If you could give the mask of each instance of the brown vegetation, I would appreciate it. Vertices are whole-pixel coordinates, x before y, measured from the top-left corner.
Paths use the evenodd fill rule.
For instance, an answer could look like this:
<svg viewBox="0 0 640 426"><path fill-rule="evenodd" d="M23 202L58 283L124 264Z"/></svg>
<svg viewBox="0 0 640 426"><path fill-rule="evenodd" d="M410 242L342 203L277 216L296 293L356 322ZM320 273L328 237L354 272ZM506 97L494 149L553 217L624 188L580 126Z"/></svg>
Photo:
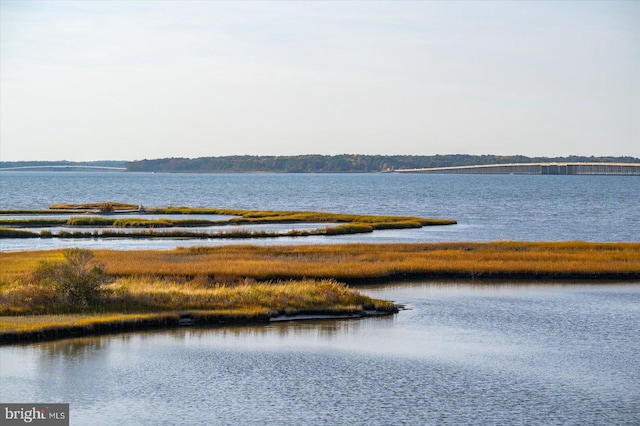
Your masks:
<svg viewBox="0 0 640 426"><path fill-rule="evenodd" d="M58 204L50 206L50 211L61 209L67 212L84 213L101 213L107 216L77 216L66 219L48 219L44 217L23 219L0 219L0 238L159 238L185 238L196 239L219 238L234 238L238 239L316 236L367 233L385 229L420 228L424 226L456 225L456 220L424 218L407 216L382 216L317 212L285 211L267 211L184 207L144 208L126 204L107 202L84 204ZM281 232L266 232L250 230L223 230L219 232L200 231L194 232L182 230L154 231L153 228L192 227L223 227L228 225L290 224L315 223L328 224L323 228L304 230L292 230ZM134 211L142 215L149 213L157 215L190 215L195 214L232 216L226 220L186 219L181 220L159 219L147 219L139 217L116 218L117 213L129 213ZM107 227L101 231L86 232L78 231L71 232L64 230L54 233L43 230L40 234L12 228L22 228L64 225L74 227ZM118 232L111 229L124 227L138 229L133 232Z"/></svg>
<svg viewBox="0 0 640 426"><path fill-rule="evenodd" d="M640 243L597 243L575 242L549 243L495 242L478 243L309 245L305 246L233 246L182 248L170 251L95 251L95 261L101 265L109 284L101 286L101 299L89 305L64 303L56 289L34 279L33 272L41 265L57 264L65 259L63 250L0 253L0 316L0 343L5 340L50 338L103 331L113 331L179 324L184 313L203 322L267 322L273 315L306 312L355 313L370 309L393 312L392 303L367 298L334 280L349 283L417 278L422 277L489 279L496 278L527 279L595 279L640 280ZM83 314L78 316L49 316L58 313Z"/></svg>
<svg viewBox="0 0 640 426"><path fill-rule="evenodd" d="M314 279L265 282L239 278L218 280L203 276L164 277L153 274L123 276L105 273L103 265L95 261L93 251L75 248L52 252L21 252L22 257L9 256L1 258L0 289L0 343L24 340L35 340L129 329L136 329L160 326L181 325L183 320L202 323L263 322L282 315L312 314L360 316L372 314L390 314L397 310L391 302L371 299L335 281Z"/></svg>
<svg viewBox="0 0 640 426"><path fill-rule="evenodd" d="M494 242L486 243L357 244L286 246L231 246L180 248L169 251L142 250L138 251L95 250L96 260L102 264L107 274L114 277L135 276L159 277L205 277L209 280L223 278L267 280L312 278L317 279L333 279L345 282L394 279L405 277L425 276L483 278L499 277L546 278L621 278L637 279L640 275L640 243L538 242ZM37 264L40 259L62 259L62 251L0 252L0 279L7 281L24 278Z"/></svg>

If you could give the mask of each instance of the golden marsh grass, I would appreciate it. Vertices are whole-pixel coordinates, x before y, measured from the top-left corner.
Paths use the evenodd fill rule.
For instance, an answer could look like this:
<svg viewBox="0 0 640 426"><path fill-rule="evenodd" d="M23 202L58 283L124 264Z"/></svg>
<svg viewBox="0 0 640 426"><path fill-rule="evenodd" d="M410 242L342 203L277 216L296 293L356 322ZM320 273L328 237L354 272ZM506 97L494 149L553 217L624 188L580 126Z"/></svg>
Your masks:
<svg viewBox="0 0 640 426"><path fill-rule="evenodd" d="M580 242L546 243L495 242L491 243L383 244L314 245L302 246L231 246L179 249L165 252L153 251L97 251L96 256L105 266L107 273L118 276L139 275L248 277L259 280L312 278L345 281L373 278L397 277L403 274L414 275L444 275L476 277L480 275L558 275L594 275L617 274L623 276L640 274L640 243L588 243Z"/></svg>
<svg viewBox="0 0 640 426"><path fill-rule="evenodd" d="M138 276L155 277L205 277L211 280L227 278L239 279L250 278L258 280L298 279L307 278L349 281L360 279L394 277L402 275L443 275L475 277L496 275L565 276L578 275L594 277L612 275L638 277L640 273L640 243L537 242L494 242L490 243L360 244L284 246L227 246L183 248L167 251L142 250L138 251L95 250L96 259L109 275L116 277ZM24 280L40 260L62 259L61 251L0 252L0 280L7 282L14 280Z"/></svg>
<svg viewBox="0 0 640 426"><path fill-rule="evenodd" d="M543 279L640 279L640 243L538 242L493 242L487 243L369 244L287 246L229 246L182 248L169 251L142 250L138 251L99 250L94 252L96 261L101 264L112 281L106 287L103 303L85 312L71 312L68 307L56 305L56 296L51 290L30 281L31 274L40 261L63 260L62 250L0 253L0 316L0 334L61 327L60 321L98 321L116 328L140 323L161 324L184 310L204 316L221 315L257 318L277 312L296 312L321 309L350 311L370 306L381 309L392 309L392 303L370 299L333 280L350 283L424 277ZM62 312L74 314L63 318L45 316Z"/></svg>
<svg viewBox="0 0 640 426"><path fill-rule="evenodd" d="M104 298L99 303L83 309L67 305L58 300L55 293L51 288L34 284L4 285L0 292L0 315L48 315L69 311L66 313L131 313L188 310L210 310L291 311L317 309L332 309L361 307L365 305L373 304L385 307L391 307L391 303L373 300L337 282L328 280L305 280L259 283L248 281L230 285L204 282L199 279L188 281L180 281L163 279L126 277L117 279L103 287Z"/></svg>

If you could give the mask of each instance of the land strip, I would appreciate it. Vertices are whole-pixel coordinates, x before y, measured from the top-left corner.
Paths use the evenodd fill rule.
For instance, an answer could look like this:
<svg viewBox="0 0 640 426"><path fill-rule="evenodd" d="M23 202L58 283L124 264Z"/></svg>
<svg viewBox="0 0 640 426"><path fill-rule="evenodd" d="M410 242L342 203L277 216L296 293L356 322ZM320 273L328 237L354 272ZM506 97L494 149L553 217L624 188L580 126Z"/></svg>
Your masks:
<svg viewBox="0 0 640 426"><path fill-rule="evenodd" d="M430 226L455 225L457 221L449 219L423 218L410 216L384 216L298 211L266 211L208 208L176 207L146 208L135 205L111 202L82 204L54 204L47 210L20 211L0 210L0 238L123 238L127 239L146 238L235 239L293 237L370 233L376 230L418 228ZM302 230L294 229L282 232L275 231L269 232L246 229L224 230L225 225L304 224L308 223L327 224L327 226L310 230ZM78 229L71 231L63 230L56 233L44 230L39 233L30 231L24 228L56 227L63 226ZM175 227L195 227L208 229L214 227L223 231L198 231L170 230ZM186 219L171 219L164 217L157 219L143 218L146 214L161 215L184 215ZM57 211L66 213L73 212L75 216L63 219L48 218L47 215ZM208 219L189 219L188 215L231 216L222 220ZM43 217L15 218L22 215L42 215ZM120 232L116 228L132 228L132 232ZM79 230L87 227L103 229L91 231ZM131 214L137 214L141 217L126 217Z"/></svg>
<svg viewBox="0 0 640 426"><path fill-rule="evenodd" d="M331 279L346 283L377 282L418 277L487 279L496 278L539 279L603 279L636 280L640 278L640 243L544 242L491 242L485 243L352 244L336 245L260 246L247 245L182 248L167 251L149 250L124 251L118 250L95 250L96 259L110 276L206 278L210 280L235 280L249 278L256 280ZM0 253L0 279L7 281L25 278L41 260L63 259L61 250Z"/></svg>
<svg viewBox="0 0 640 426"><path fill-rule="evenodd" d="M231 323L264 322L280 317L304 314L357 316L390 314L398 310L391 302L370 299L344 285L418 279L470 279L479 284L492 283L496 280L605 282L609 280L640 282L640 243L539 242L492 242L485 243L361 244L288 246L232 246L181 248L169 251L134 251L100 250L94 252L96 264L101 265L109 282L101 288L105 295L97 305L81 308L60 304L51 288L34 282L33 273L44 262L60 262L64 259L62 250L10 252L0 254L0 343L149 328L175 326L186 323Z"/></svg>
<svg viewBox="0 0 640 426"><path fill-rule="evenodd" d="M4 282L0 291L0 344L24 341L42 340L159 327L170 327L190 325L264 323L305 317L354 318L387 315L397 312L398 308L391 302L373 299L334 281L326 280L303 280L280 282L257 282L249 280L233 283L208 282L201 279L184 280L142 277L113 278L101 287L91 303L71 303L52 287L35 280Z"/></svg>
<svg viewBox="0 0 640 426"><path fill-rule="evenodd" d="M580 156L558 157L528 157L519 155L511 156L483 155L446 155L424 156L398 155L363 155L344 154L335 156L319 155L277 156L229 156L217 157L154 159L129 162L126 166L128 171L161 172L222 173L245 172L295 173L350 172L387 172L409 169L495 164L513 163L550 162L620 162L639 163L639 159L631 157L588 157Z"/></svg>

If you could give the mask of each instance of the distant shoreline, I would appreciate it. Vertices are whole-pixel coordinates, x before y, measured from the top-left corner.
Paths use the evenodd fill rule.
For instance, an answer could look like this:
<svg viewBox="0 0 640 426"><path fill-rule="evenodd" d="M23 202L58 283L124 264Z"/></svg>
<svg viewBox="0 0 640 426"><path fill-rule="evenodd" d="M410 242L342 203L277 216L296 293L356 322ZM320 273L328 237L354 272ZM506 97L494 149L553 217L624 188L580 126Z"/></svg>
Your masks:
<svg viewBox="0 0 640 426"><path fill-rule="evenodd" d="M463 154L441 155L371 155L343 154L337 155L254 156L244 155L191 158L166 158L129 161L99 161L83 162L61 161L0 161L0 171L41 170L72 171L113 171L171 173L384 173L402 171L432 169L428 172L450 172L460 173L469 172L468 167L479 167L478 173L486 173L486 166L495 165L551 164L551 168L544 169L540 172L521 168L512 170L517 174L595 174L582 172L556 173L553 164L603 164L610 165L614 163L640 166L640 158L626 156L622 157L602 156L530 157L519 155L506 156L494 155L469 155ZM460 168L460 170L438 170L448 168Z"/></svg>

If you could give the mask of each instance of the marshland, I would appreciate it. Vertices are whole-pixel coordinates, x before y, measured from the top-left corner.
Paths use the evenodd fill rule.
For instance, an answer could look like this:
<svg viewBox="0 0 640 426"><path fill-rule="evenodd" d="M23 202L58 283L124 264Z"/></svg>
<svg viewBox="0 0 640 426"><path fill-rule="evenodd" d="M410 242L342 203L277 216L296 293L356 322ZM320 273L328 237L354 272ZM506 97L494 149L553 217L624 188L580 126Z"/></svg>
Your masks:
<svg viewBox="0 0 640 426"><path fill-rule="evenodd" d="M285 276L261 279L266 283L250 282L229 289L227 281L256 280L252 274L223 272L201 273L188 264L183 264L179 273L151 272L155 265L164 263L165 259L134 261L151 269L134 271L125 275L89 263L95 255L87 249L66 249L57 263L27 253L30 260L38 263L29 271L18 272L14 281L7 275L1 278L3 285L0 302L0 314L19 315L21 320L10 318L0 323L0 336L2 340L51 338L96 331L98 325L105 329L117 330L123 327L138 328L170 324L179 325L186 318L197 322L262 321L284 314L290 318L298 314L364 316L372 312L378 315L397 312L392 303L372 300L335 282L327 281L333 279L304 280L304 271L293 281ZM371 232L375 230L413 228L456 224L454 220L291 211L258 211L181 207L151 208L115 202L77 204L53 204L46 210L0 212L10 218L0 219L0 238L170 238L211 239L277 238L282 236L337 235ZM227 230L215 233L178 230L156 233L156 228L283 224L335 223L333 227L305 230L295 229L285 232L244 229ZM73 228L108 227L87 232L58 230L55 234L45 229L36 234L23 229L55 225ZM76 292L84 292L84 288L72 289L68 287L89 285L94 271L99 271L100 281L95 283L90 297L71 297ZM171 219L164 215L183 215L187 217L194 214L215 216L219 219ZM13 271L23 261L14 258L2 260L5 272ZM76 317L48 319L38 315L85 313L79 321ZM130 213L151 214L159 218L121 217ZM50 218L51 213L75 213L67 218ZM103 311L124 314L119 317L97 315ZM115 232L110 228L132 228L135 232ZM138 315L150 311L158 312L155 320L147 315ZM167 319L167 312L173 315L173 321ZM225 277L221 282L216 276Z"/></svg>
<svg viewBox="0 0 640 426"><path fill-rule="evenodd" d="M54 204L46 210L18 211L0 211L0 238L146 238L231 239L294 237L371 233L377 230L420 228L427 226L455 225L456 220L397 216L383 216L292 211L257 211L208 208L172 207L144 209L140 206L114 202L78 204ZM274 224L291 224L293 229L280 232L276 230L255 230L256 225L270 225ZM200 215L200 218L185 218L175 219L175 215ZM51 214L69 213L69 217L51 218ZM223 227L222 231L208 231L213 227ZM155 231L159 228L172 228L168 231ZM29 228L39 228L39 232L28 231ZM57 233L48 229L56 226ZM123 232L121 228L128 228L130 232ZM148 213L156 218L145 217ZM143 216L129 216L136 213ZM197 227L197 231L188 230Z"/></svg>
<svg viewBox="0 0 640 426"><path fill-rule="evenodd" d="M96 255L87 249L70 249L54 252L24 252L0 253L1 273L0 315L21 316L19 320L9 317L0 322L0 333L4 340L60 337L74 333L91 333L98 323L106 331L112 323L114 329L156 326L180 323L181 317L208 323L207 317L219 321L263 321L284 313L290 316L297 314L365 315L366 310L386 315L397 311L391 302L375 301L346 288L343 283L357 284L422 278L469 279L537 279L636 280L640 278L640 243L537 243L495 242L478 243L276 246L236 246L180 248L170 251L99 251ZM87 232L41 232L32 236L42 238L242 238L277 238L283 236L338 235L429 226L456 225L456 220L397 216L382 216L290 211L260 211L182 207L157 207L151 208L115 202L78 204L54 204L45 210L0 212L11 219L0 219L0 238L22 238L28 227L65 225L72 228L107 227ZM175 231L156 233L155 228L282 224L332 223L336 226L302 231L270 232L243 229L216 233ZM91 280L91 267L101 274L91 300L69 301L69 290L62 294L58 287ZM214 215L215 219L174 219L163 215L195 215ZM46 315L86 315L80 319L74 317L49 319ZM74 213L67 218L46 217L52 213ZM122 216L133 213L150 214L155 218ZM132 228L135 232L113 232L111 228ZM152 322L149 312L157 313L157 323ZM119 313L121 317L98 315ZM16 218L22 215L32 215L25 219ZM49 276L42 272L48 267Z"/></svg>
<svg viewBox="0 0 640 426"><path fill-rule="evenodd" d="M372 416L380 422L436 423L438 414L449 413L459 424L476 421L513 423L524 417L536 423L633 423L637 420L638 322L640 217L630 200L640 199L640 184L634 177L349 175L187 175L116 173L5 172L0 180L3 220L66 220L71 218L150 219L145 229L107 224L68 225L58 222L30 227L4 222L2 227L39 234L34 238L0 238L2 320L7 330L52 340L37 343L2 345L0 352L2 390L22 400L70 400L78 420L108 424L116 414L101 417L102 408L115 401L130 412L147 413L152 405L154 416L177 415L191 420L190 393L180 391L187 382L212 398L206 405L225 421L257 423L278 413L291 423L322 423L324 419L358 424L362 414L347 407L372 407ZM208 234L230 227L279 233L354 225L336 219L341 215L451 219L456 224L375 230L359 234L223 238L47 237L60 232L202 232L203 225L180 224L181 219L223 221L243 217L237 212L330 212L334 218L300 223L230 224L205 226ZM70 248L90 251L86 272L96 267L97 292L85 299L71 299L52 278ZM128 207L117 205L111 213L92 205L89 212L48 207L63 200L79 205L102 200L122 200ZM156 214L149 210L164 205L193 206L201 211ZM270 319L301 318L300 313L336 318L279 322ZM338 417L316 407L343 406ZM386 316L365 316L376 311L389 314L399 307L405 308ZM172 226L148 227L167 218ZM60 339L59 329L77 338ZM213 215L208 206L223 206ZM140 422L154 421L141 413Z"/></svg>
<svg viewBox="0 0 640 426"><path fill-rule="evenodd" d="M178 324L181 317L197 318L202 322L210 322L206 317L213 317L218 322L241 321L264 321L282 314L366 315L366 311L387 315L398 311L391 302L371 299L347 288L343 283L360 284L417 279L530 280L640 281L640 243L505 243L478 243L284 246L280 247L236 246L187 248L168 251L99 251L95 253L85 249L0 253L0 262L3 266L0 276L0 336L5 340L59 337L81 332L80 324L103 324L105 329L131 328ZM75 300L58 287L90 284L96 279L91 295ZM42 315L85 314L81 317L43 317ZM152 322L148 312L156 312L159 323ZM105 313L122 315L105 317ZM93 272L100 273L94 280Z"/></svg>

